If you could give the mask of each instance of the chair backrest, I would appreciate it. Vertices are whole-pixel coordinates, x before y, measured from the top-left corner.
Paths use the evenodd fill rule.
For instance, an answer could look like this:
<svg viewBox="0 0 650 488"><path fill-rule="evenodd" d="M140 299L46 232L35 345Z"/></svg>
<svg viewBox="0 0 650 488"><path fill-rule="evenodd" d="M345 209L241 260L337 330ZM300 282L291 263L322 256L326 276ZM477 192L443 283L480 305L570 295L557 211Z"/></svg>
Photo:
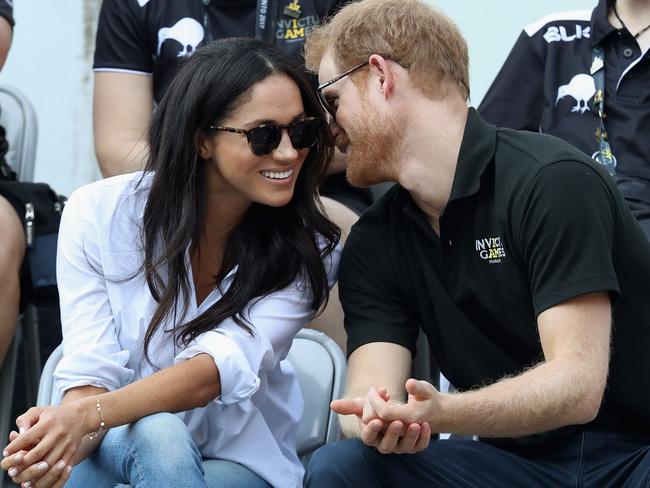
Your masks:
<svg viewBox="0 0 650 488"><path fill-rule="evenodd" d="M304 413L298 430L297 441L297 450L301 457L310 453L326 443L338 440L340 432L336 414L329 409L330 400L341 397L346 371L346 361L338 345L324 333L309 329L303 329L296 335L288 357L296 372L303 395L305 404ZM53 388L53 373L62 356L63 351L62 346L58 346L47 361L42 372L37 403L38 406L49 405L55 401Z"/></svg>
<svg viewBox="0 0 650 488"><path fill-rule="evenodd" d="M18 175L18 179L22 181L33 181L34 175L37 139L38 133L36 116L33 107L27 98L17 88L4 84L0 84L0 125L6 130L6 138L9 145L9 150L6 156L6 161Z"/></svg>
<svg viewBox="0 0 650 488"><path fill-rule="evenodd" d="M46 406L55 403L57 400L53 391L53 374L57 366L63 355L63 345L58 345L48 358L42 370L40 380L37 399L37 406Z"/></svg>
<svg viewBox="0 0 650 488"><path fill-rule="evenodd" d="M296 372L303 395L304 401L304 411L298 431L297 440L297 448L299 456L307 455L326 443L338 440L340 433L338 420L336 414L330 410L329 405L332 400L338 398L342 395L346 370L346 361L342 352L336 343L324 333L309 329L302 329L295 338L288 357Z"/></svg>

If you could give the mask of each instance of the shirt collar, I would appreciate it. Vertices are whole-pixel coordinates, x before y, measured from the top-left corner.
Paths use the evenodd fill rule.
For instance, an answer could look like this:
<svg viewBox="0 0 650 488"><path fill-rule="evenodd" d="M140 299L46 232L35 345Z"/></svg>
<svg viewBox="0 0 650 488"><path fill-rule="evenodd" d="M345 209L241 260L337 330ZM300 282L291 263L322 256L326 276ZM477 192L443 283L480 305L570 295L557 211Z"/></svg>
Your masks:
<svg viewBox="0 0 650 488"><path fill-rule="evenodd" d="M609 11L613 3L613 0L599 0L598 4L594 9L592 13L590 31L590 40L592 46L597 46L609 35L617 29L609 23Z"/></svg>
<svg viewBox="0 0 650 488"><path fill-rule="evenodd" d="M493 159L496 143L496 127L485 122L474 108L470 107L460 149L450 197L450 201L470 196L478 191L482 175L489 162Z"/></svg>

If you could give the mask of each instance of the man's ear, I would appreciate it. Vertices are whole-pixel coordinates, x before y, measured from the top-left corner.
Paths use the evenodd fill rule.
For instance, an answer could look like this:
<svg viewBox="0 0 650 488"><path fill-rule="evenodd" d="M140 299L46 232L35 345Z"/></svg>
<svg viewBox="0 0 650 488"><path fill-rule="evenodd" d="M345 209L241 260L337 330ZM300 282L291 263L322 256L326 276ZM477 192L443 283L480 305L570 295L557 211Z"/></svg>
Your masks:
<svg viewBox="0 0 650 488"><path fill-rule="evenodd" d="M209 143L208 138L205 133L205 132L199 129L195 134L195 146L200 158L205 159L203 160L209 159L211 150Z"/></svg>
<svg viewBox="0 0 650 488"><path fill-rule="evenodd" d="M393 93L396 81L393 67L386 58L378 54L374 54L369 57L370 74L372 78L372 82L379 90L385 99L389 98Z"/></svg>

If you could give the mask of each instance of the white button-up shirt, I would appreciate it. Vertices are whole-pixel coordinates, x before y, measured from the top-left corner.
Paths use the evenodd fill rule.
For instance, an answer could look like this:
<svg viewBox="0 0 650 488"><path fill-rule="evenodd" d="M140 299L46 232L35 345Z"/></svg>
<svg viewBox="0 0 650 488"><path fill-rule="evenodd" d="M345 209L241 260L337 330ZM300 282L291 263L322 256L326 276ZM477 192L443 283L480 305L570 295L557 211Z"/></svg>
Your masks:
<svg viewBox="0 0 650 488"><path fill-rule="evenodd" d="M57 274L61 307L64 355L54 374L54 387L61 397L67 389L84 385L94 385L112 391L200 353L212 355L220 373L221 395L204 408L198 408L177 414L187 425L203 457L235 461L251 469L275 487L302 487L303 468L296 453L295 435L303 410L303 400L292 366L286 359L293 337L312 317L309 291L302 280L248 305L245 315L253 325L255 334L251 335L229 318L210 331L201 334L185 348L176 344L170 334L171 321L159 328L150 344L149 353L153 366L143 358L143 337L157 305L141 273L129 280L142 263L141 220L150 184L149 176L136 188L142 173L133 173L95 182L76 191L67 202L61 222L58 247ZM186 321L198 316L222 297L217 286L199 306L196 301L188 254L187 265L192 288ZM335 279L340 253L338 249L324 262L332 285ZM221 286L225 291L232 281L236 268L222 282Z"/></svg>

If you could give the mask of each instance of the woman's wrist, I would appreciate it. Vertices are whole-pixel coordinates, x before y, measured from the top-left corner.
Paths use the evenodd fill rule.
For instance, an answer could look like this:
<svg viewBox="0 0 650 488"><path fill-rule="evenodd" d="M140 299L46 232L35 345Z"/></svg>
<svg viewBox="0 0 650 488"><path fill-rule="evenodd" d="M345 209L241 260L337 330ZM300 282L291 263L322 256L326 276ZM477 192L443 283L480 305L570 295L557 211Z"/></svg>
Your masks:
<svg viewBox="0 0 650 488"><path fill-rule="evenodd" d="M83 427L83 431L85 435L92 434L100 431L101 430L105 430L103 425L103 412L101 412L101 404L99 410L97 406L98 401L96 396L89 396L73 402L78 404L74 407L78 408L80 420Z"/></svg>

